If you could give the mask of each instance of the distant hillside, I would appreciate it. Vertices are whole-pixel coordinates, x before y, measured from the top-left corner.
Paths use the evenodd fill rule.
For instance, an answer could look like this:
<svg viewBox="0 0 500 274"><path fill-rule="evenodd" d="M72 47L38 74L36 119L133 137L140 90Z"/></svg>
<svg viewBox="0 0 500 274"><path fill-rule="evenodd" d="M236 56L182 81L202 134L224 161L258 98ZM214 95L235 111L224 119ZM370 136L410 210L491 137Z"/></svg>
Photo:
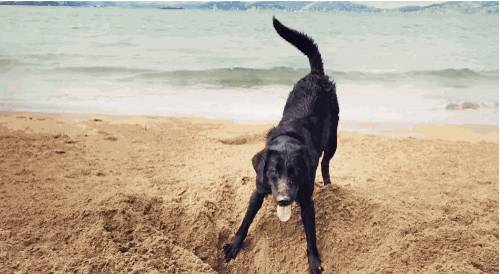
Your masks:
<svg viewBox="0 0 500 274"><path fill-rule="evenodd" d="M89 7L112 8L121 8L186 9L217 10L280 10L294 12L302 11L315 12L332 12L355 13L428 13L451 14L499 14L499 1L494 1L473 2L471 1L455 1L425 6L408 6L392 9L383 9L346 1L313 2L309 1L225 1L199 2L178 2L172 3L132 1L131 2L113 1L0 1L0 5L24 5L47 6L70 6Z"/></svg>
<svg viewBox="0 0 500 274"><path fill-rule="evenodd" d="M475 13L484 14L499 14L499 2L497 1L472 2L470 1L464 2L458 1L454 1L452 2L448 2L421 7L415 6L408 6L396 9L390 11L394 12L405 13L429 13L452 14L477 14Z"/></svg>
<svg viewBox="0 0 500 274"><path fill-rule="evenodd" d="M315 2L304 9L305 11L320 12L335 12L356 13L379 13L383 12L383 9L377 8L351 2L345 1L340 1L338 2Z"/></svg>

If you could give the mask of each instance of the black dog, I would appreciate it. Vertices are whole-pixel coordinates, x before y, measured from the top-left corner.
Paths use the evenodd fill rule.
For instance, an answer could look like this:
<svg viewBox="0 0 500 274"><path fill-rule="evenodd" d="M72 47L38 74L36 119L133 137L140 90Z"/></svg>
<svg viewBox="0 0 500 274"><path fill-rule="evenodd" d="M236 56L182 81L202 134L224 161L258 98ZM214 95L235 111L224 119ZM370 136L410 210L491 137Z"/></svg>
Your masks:
<svg viewBox="0 0 500 274"><path fill-rule="evenodd" d="M271 194L278 205L287 206L295 201L301 206L301 215L307 239L307 252L311 273L321 273L320 259L316 244L314 203L312 199L316 169L322 152L323 158L321 165L322 174L325 186L330 184L329 169L329 162L335 153L337 146L337 129L339 118L339 108L335 84L324 73L322 59L317 46L311 38L304 34L282 25L278 20L273 17L273 25L278 34L305 54L309 59L311 72L297 83L289 95L284 110L282 119L277 127L269 131L266 142L266 147L252 158L253 166L257 174L257 188L252 195L249 206L243 221L232 242L224 246L225 257L227 261L235 258L247 235L250 225L261 206L266 195Z"/></svg>

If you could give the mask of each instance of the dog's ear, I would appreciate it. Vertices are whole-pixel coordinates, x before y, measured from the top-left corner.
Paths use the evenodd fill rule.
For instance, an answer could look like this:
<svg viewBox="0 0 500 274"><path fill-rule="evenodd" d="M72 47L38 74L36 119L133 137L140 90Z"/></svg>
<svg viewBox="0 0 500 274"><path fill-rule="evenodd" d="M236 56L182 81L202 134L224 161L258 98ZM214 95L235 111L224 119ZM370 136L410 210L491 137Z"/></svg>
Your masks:
<svg viewBox="0 0 500 274"><path fill-rule="evenodd" d="M271 193L271 189L269 185L266 173L266 168L267 158L269 153L266 147L265 149L264 149L253 156L252 161L253 166L257 174L257 181L256 183L257 187L257 191L261 193Z"/></svg>
<svg viewBox="0 0 500 274"><path fill-rule="evenodd" d="M265 148L253 156L252 161L253 166L256 172L258 172L258 170L265 162L265 160L267 152L267 148Z"/></svg>

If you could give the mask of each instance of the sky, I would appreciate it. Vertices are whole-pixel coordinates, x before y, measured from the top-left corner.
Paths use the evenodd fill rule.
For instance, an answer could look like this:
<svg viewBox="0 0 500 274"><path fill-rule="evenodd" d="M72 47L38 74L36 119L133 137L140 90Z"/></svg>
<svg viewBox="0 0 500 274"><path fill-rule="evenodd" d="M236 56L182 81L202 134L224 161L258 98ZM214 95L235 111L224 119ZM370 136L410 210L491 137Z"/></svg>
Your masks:
<svg viewBox="0 0 500 274"><path fill-rule="evenodd" d="M425 6L447 2L448 1L351 1L351 2L364 5L371 6L377 8L382 8L389 9L402 7L407 6ZM193 2L191 1L138 1L141 2L146 2L153 3L155 2L163 5L168 4L172 5L179 4L185 2ZM214 2L212 1L196 1L201 3L210 2ZM256 2L254 1L246 1L249 2Z"/></svg>

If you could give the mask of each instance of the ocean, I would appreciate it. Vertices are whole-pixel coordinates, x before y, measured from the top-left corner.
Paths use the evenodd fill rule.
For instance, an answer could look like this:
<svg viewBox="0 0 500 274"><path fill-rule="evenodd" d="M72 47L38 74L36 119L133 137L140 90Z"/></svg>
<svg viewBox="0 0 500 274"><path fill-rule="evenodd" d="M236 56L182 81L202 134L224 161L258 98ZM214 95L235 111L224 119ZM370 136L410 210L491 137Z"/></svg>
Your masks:
<svg viewBox="0 0 500 274"><path fill-rule="evenodd" d="M497 15L387 14L352 14L272 11L221 11L15 6L0 6L0 110L96 114L174 116L227 119L242 123L270 123L279 122L287 96L295 82L310 72L308 58L276 34L272 24L273 14L285 25L308 34L316 41L322 55L326 73L336 82L340 111L340 127L352 123L382 123L387 122L444 125L477 124L499 125L499 20Z"/></svg>

